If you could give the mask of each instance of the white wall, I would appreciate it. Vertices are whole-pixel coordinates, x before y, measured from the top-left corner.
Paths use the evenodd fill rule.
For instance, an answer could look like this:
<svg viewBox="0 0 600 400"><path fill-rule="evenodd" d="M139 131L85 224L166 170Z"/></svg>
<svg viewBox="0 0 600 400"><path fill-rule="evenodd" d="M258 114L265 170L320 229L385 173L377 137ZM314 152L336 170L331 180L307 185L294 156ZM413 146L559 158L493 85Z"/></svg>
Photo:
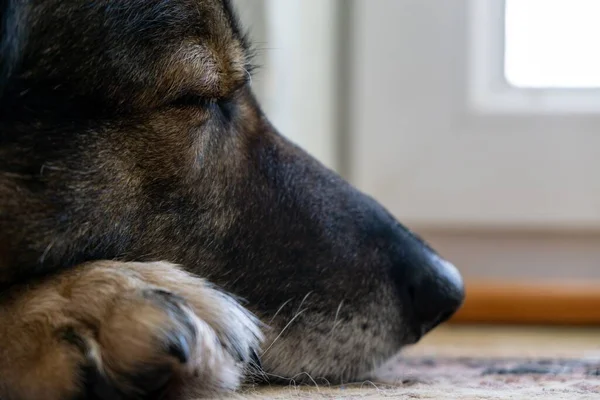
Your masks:
<svg viewBox="0 0 600 400"><path fill-rule="evenodd" d="M236 0L243 21L249 27L259 53L258 62L261 68L255 78L255 87L262 105L270 120L281 133L305 149L327 166L337 170L339 166L338 126L337 79L339 68L335 55L338 49L337 24L338 0Z"/></svg>
<svg viewBox="0 0 600 400"><path fill-rule="evenodd" d="M399 219L419 232L456 265L468 277L515 279L600 279L600 179L596 179L600 170L600 118L592 114L535 115L502 113L497 115L481 113L469 100L471 79L468 0L237 0L259 46L259 62L265 66L253 82L269 116L282 132L335 170L345 158L352 182L385 204ZM339 23L345 24L348 36L340 36ZM344 60L342 48L349 51L350 60ZM341 11L352 6L351 13Z"/></svg>
<svg viewBox="0 0 600 400"><path fill-rule="evenodd" d="M414 226L492 228L496 227L550 229L600 229L600 115L482 115L469 106L468 95L469 80L473 75L469 68L468 12L466 0L360 0L355 2L353 25L353 66L351 123L353 143L353 179L359 187L373 194L401 218Z"/></svg>

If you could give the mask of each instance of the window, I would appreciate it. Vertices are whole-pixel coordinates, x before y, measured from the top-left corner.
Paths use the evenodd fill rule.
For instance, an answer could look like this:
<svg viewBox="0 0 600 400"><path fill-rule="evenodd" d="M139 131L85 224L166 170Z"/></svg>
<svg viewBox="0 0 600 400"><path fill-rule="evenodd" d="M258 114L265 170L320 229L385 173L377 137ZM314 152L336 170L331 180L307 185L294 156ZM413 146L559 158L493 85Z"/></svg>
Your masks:
<svg viewBox="0 0 600 400"><path fill-rule="evenodd" d="M600 0L470 0L469 5L467 93L468 105L472 112L483 114L600 114L600 52L596 44L600 38L600 25L596 22L600 17Z"/></svg>
<svg viewBox="0 0 600 400"><path fill-rule="evenodd" d="M504 64L506 81L513 86L527 88L579 88L600 87L600 50L597 45L600 38L600 0L506 0L505 7L505 55Z"/></svg>

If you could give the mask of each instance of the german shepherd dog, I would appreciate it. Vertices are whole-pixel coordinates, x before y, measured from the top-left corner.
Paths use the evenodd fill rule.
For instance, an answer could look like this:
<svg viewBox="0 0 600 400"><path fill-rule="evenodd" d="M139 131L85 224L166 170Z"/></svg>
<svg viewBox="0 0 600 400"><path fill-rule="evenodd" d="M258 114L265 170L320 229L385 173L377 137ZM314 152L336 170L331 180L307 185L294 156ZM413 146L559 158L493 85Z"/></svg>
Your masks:
<svg viewBox="0 0 600 400"><path fill-rule="evenodd" d="M235 390L249 372L273 379L325 379L332 384L367 378L373 368L451 316L463 302L463 283L457 270L390 215L380 204L357 190L278 134L263 114L249 87L251 48L227 0L0 0L0 399L5 400L130 399L179 399Z"/></svg>

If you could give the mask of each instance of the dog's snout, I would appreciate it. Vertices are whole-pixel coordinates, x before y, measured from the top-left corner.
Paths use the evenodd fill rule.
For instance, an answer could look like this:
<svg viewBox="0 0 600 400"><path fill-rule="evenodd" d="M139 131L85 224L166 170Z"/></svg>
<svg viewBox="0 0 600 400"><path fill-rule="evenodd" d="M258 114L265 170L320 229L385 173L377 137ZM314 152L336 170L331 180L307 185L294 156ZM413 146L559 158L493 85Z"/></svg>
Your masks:
<svg viewBox="0 0 600 400"><path fill-rule="evenodd" d="M449 262L438 257L434 257L426 268L421 268L413 274L406 287L406 294L409 299L413 317L414 330L419 337L428 332L451 317L463 303L464 297L464 288L462 279L456 267Z"/></svg>

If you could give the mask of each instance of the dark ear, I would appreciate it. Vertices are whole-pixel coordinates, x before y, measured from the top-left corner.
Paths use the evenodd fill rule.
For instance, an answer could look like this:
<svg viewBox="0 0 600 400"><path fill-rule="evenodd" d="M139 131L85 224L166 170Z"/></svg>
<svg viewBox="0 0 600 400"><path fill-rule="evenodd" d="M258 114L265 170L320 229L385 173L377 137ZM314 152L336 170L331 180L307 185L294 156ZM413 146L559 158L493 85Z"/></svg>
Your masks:
<svg viewBox="0 0 600 400"><path fill-rule="evenodd" d="M26 20L25 18L27 2L20 0L0 0L0 96L1 96L9 81L13 73L17 67L21 59L24 42L24 36Z"/></svg>

